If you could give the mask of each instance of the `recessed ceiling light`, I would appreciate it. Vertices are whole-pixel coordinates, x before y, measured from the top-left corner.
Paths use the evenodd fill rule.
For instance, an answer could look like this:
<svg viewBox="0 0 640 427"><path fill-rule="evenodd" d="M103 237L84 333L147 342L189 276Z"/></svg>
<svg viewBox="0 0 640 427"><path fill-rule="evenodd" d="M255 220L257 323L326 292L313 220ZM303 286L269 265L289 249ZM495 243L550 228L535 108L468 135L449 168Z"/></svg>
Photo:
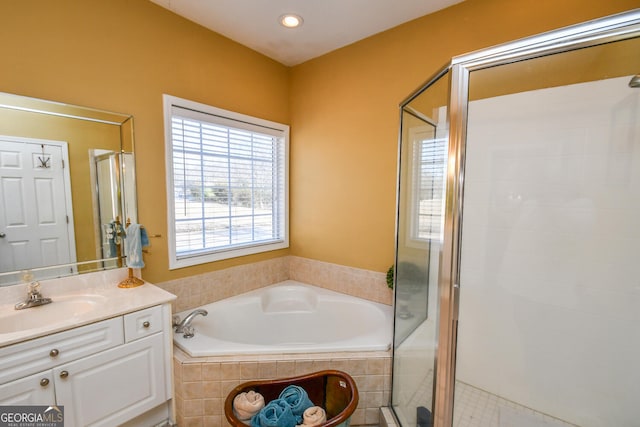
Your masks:
<svg viewBox="0 0 640 427"><path fill-rule="evenodd" d="M294 14L285 14L281 16L280 15L279 21L284 27L291 28L295 28L301 26L303 22L303 20L301 16Z"/></svg>

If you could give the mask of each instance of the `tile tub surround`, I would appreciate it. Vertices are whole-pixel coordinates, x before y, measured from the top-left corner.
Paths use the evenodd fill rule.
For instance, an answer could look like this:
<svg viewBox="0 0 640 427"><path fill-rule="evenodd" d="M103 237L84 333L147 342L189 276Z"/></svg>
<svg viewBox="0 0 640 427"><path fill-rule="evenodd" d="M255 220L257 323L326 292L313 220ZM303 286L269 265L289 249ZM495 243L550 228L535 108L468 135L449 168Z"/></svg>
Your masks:
<svg viewBox="0 0 640 427"><path fill-rule="evenodd" d="M355 379L359 392L359 404L351 419L351 425L379 425L380 407L388 405L391 387L391 352L286 354L274 355L191 358L179 349L174 348L174 366L176 411L178 424L182 427L207 427L228 426L223 407L227 394L236 386L247 381L282 378L305 374L326 369L337 369L348 373Z"/></svg>
<svg viewBox="0 0 640 427"><path fill-rule="evenodd" d="M289 278L295 280L317 286L380 303L391 305L393 294L392 290L388 288L386 281L386 272L378 272L334 264L300 257L289 256Z"/></svg>
<svg viewBox="0 0 640 427"><path fill-rule="evenodd" d="M174 312L180 312L286 280L290 279L336 291L388 305L392 304L392 291L386 286L386 273L377 272L292 256L287 256L234 267L155 284L178 297L172 308Z"/></svg>

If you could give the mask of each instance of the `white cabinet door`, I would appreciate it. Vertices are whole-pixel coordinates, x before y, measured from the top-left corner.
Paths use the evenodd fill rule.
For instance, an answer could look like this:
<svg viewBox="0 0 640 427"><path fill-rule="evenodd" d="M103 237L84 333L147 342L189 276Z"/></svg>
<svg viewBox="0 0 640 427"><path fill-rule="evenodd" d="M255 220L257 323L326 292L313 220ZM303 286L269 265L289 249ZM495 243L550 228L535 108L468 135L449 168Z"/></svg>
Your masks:
<svg viewBox="0 0 640 427"><path fill-rule="evenodd" d="M163 334L156 334L100 353L80 360L56 367L54 373L57 404L64 406L66 427L95 426L111 427L118 425L159 405L169 398L165 392L164 357Z"/></svg>
<svg viewBox="0 0 640 427"><path fill-rule="evenodd" d="M55 405L54 383L51 369L47 371L7 383L0 386L0 405Z"/></svg>

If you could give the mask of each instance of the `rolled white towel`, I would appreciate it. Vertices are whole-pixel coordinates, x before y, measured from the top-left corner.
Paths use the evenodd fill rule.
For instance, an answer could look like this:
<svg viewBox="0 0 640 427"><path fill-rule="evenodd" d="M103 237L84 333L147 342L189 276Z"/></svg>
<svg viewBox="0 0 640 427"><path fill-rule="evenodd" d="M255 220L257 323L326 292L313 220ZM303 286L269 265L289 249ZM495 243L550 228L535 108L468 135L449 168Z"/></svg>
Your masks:
<svg viewBox="0 0 640 427"><path fill-rule="evenodd" d="M261 394L252 390L247 392L243 392L236 395L233 401L233 408L239 420L243 421L248 421L265 406L265 402L264 398Z"/></svg>
<svg viewBox="0 0 640 427"><path fill-rule="evenodd" d="M313 427L320 426L326 422L326 413L324 409L318 406L313 406L306 409L303 414L303 422L302 426L307 427Z"/></svg>

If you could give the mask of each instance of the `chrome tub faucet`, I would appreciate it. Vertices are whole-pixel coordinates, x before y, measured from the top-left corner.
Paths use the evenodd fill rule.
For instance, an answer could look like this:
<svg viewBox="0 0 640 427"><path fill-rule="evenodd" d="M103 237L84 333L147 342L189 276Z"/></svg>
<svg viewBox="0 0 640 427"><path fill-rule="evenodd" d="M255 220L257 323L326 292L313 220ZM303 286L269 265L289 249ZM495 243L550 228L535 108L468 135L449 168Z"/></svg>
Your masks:
<svg viewBox="0 0 640 427"><path fill-rule="evenodd" d="M182 321L178 315L173 316L173 326L176 333L183 333L183 338L189 338L193 337L195 333L195 329L191 324L192 320L198 315L207 316L208 312L203 309L197 309L189 313Z"/></svg>

